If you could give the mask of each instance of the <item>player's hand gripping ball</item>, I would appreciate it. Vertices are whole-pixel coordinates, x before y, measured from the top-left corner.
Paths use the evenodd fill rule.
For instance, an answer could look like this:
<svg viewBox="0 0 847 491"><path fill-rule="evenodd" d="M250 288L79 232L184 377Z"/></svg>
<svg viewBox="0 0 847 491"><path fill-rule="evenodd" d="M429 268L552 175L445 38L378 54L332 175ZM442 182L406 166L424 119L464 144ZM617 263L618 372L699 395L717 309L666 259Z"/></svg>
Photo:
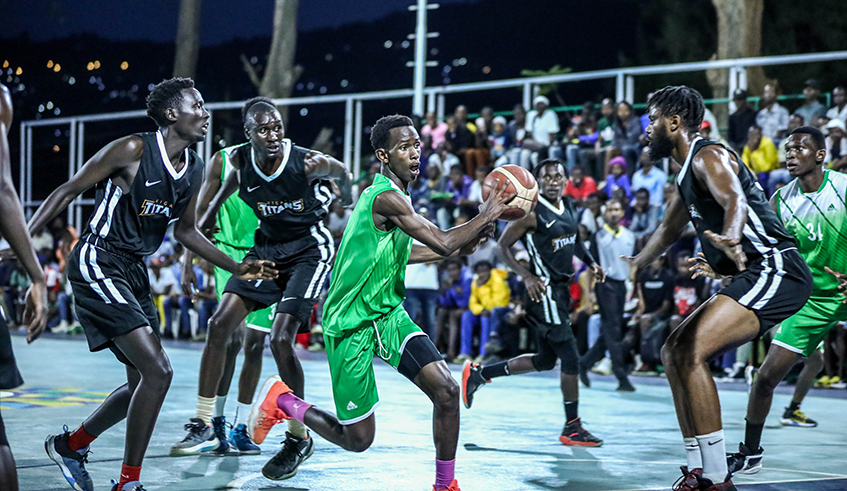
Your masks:
<svg viewBox="0 0 847 491"><path fill-rule="evenodd" d="M482 187L482 200L487 200L491 191L497 188L498 184L505 181L507 184L504 195L513 197L506 203L517 207L506 211L500 215L500 220L512 221L520 219L533 211L538 201L538 185L533 175L525 169L516 165L507 165L494 169L486 178Z"/></svg>

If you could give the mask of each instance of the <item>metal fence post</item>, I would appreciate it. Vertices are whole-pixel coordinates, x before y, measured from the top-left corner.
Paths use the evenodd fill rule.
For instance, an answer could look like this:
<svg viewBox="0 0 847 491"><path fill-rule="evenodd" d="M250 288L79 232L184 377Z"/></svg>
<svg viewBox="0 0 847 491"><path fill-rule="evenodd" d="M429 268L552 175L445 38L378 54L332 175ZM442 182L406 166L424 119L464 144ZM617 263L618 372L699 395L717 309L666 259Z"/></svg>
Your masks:
<svg viewBox="0 0 847 491"><path fill-rule="evenodd" d="M626 87L625 100L631 104L635 103L634 102L634 77L631 75L627 75L625 79Z"/></svg>
<svg viewBox="0 0 847 491"><path fill-rule="evenodd" d="M622 72L618 72L616 75L616 96L615 103L625 100L625 74Z"/></svg>
<svg viewBox="0 0 847 491"><path fill-rule="evenodd" d="M353 156L353 167L352 171L354 180L357 179L361 171L362 141L363 128L362 113L362 108L363 104L361 100L357 100L355 103L354 147ZM344 162L349 166L351 162Z"/></svg>
<svg viewBox="0 0 847 491"><path fill-rule="evenodd" d="M343 161L347 163L352 161L353 133L353 126L354 122L353 107L354 106L352 98L347 98L345 102L345 114L344 137Z"/></svg>

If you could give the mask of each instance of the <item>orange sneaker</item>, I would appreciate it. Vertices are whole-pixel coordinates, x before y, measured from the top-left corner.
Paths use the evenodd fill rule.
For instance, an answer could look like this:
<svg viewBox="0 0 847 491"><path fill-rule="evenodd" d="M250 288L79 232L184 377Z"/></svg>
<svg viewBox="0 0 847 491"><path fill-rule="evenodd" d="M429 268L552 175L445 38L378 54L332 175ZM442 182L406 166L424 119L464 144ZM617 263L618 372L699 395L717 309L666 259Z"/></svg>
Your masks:
<svg viewBox="0 0 847 491"><path fill-rule="evenodd" d="M252 407L247 426L248 433L252 440L257 444L261 444L264 440L272 427L281 421L290 419L292 418L277 406L277 399L280 395L293 392L280 378L278 375L273 375L266 380L263 385L260 392L259 397Z"/></svg>
<svg viewBox="0 0 847 491"><path fill-rule="evenodd" d="M458 486L457 480L454 479L451 483L450 486L441 490L437 490L433 484L433 491L461 491L459 487Z"/></svg>

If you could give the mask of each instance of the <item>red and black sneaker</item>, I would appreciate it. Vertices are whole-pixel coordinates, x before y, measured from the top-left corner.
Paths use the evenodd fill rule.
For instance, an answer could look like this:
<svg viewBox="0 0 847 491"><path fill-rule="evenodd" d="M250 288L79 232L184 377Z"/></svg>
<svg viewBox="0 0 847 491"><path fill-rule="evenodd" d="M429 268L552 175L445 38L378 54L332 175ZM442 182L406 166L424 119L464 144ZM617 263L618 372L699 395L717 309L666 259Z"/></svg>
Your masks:
<svg viewBox="0 0 847 491"><path fill-rule="evenodd" d="M700 485L702 481L702 468L696 468L689 471L687 466L681 466L680 468L683 474L673 485L672 491L697 491L701 489Z"/></svg>
<svg viewBox="0 0 847 491"><path fill-rule="evenodd" d="M469 409L473 402L473 396L476 391L488 382L481 374L481 369L478 364L466 360L462 372L462 382L461 386L462 392L462 401L465 407Z"/></svg>
<svg viewBox="0 0 847 491"><path fill-rule="evenodd" d="M563 445L574 446L599 447L603 445L603 441L593 435L582 426L581 419L577 418L571 422L566 424L559 439Z"/></svg>

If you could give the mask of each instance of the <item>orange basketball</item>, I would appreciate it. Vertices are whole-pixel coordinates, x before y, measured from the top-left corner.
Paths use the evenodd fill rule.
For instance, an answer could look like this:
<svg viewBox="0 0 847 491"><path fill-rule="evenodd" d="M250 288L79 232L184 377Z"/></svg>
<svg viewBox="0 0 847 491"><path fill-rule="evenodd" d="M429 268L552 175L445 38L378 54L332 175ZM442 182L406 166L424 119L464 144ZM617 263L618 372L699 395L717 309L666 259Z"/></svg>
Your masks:
<svg viewBox="0 0 847 491"><path fill-rule="evenodd" d="M525 169L516 165L506 165L495 169L486 177L482 187L482 197L485 201L491 192L502 182L507 182L505 194L514 197L507 203L518 208L509 210L501 214L500 219L508 221L518 220L533 211L538 201L538 185L533 175Z"/></svg>

